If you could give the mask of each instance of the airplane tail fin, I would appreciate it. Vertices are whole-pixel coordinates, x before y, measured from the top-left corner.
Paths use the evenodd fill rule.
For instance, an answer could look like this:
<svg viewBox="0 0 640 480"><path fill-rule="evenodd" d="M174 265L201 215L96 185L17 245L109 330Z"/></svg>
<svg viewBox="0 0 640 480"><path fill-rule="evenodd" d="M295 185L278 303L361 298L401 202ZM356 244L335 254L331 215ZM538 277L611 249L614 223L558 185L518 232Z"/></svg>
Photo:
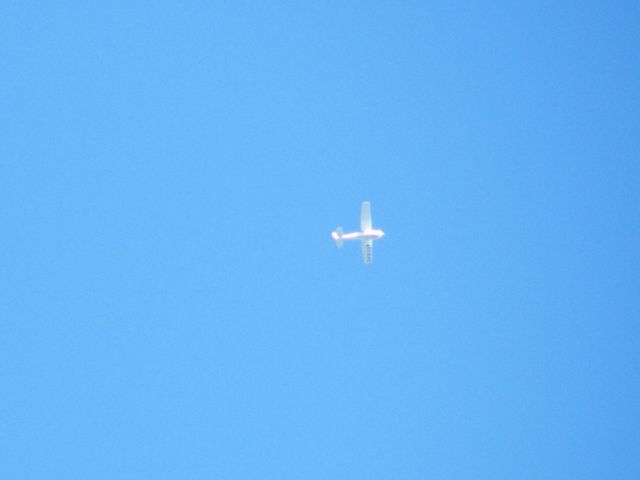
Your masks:
<svg viewBox="0 0 640 480"><path fill-rule="evenodd" d="M337 227L336 231L332 232L332 238L336 241L336 245L338 248L342 247L343 241L343 231L342 227Z"/></svg>

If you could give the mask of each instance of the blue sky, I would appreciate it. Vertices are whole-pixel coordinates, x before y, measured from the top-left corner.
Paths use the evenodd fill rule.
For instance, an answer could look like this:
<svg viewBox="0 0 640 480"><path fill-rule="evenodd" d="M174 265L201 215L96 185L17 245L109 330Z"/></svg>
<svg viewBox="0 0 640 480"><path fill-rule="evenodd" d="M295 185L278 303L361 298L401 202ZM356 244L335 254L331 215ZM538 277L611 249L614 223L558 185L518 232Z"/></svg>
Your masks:
<svg viewBox="0 0 640 480"><path fill-rule="evenodd" d="M639 7L632 2L197 2L110 2L106 4L9 2L2 6L0 100L0 174L2 226L0 320L0 470L1 478L452 479L637 478L640 474L640 255L640 102ZM375 245L373 266L364 267L356 244L337 250L329 234L335 227L356 228L362 200L371 200L374 221L387 235Z"/></svg>

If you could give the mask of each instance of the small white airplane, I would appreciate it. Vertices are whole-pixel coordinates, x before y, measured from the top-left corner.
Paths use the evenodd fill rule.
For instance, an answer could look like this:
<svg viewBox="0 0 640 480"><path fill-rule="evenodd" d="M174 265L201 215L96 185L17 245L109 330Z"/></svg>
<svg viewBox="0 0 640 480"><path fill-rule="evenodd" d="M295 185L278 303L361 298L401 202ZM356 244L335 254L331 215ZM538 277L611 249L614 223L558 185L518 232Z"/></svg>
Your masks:
<svg viewBox="0 0 640 480"><path fill-rule="evenodd" d="M339 249L342 245L344 240L360 240L364 264L372 264L372 254L373 240L382 238L384 233L381 229L372 229L372 223L370 201L364 201L361 207L361 216L360 221L361 231L344 234L342 227L338 227L331 235Z"/></svg>

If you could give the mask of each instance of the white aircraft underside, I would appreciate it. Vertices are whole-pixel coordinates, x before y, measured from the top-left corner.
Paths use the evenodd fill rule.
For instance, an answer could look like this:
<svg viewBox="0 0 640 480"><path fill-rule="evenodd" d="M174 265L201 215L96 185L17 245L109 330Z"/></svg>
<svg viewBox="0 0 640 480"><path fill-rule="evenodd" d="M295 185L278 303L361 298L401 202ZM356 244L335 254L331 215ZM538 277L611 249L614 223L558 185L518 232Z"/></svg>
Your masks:
<svg viewBox="0 0 640 480"><path fill-rule="evenodd" d="M342 227L339 227L331 234L338 247L341 247L344 240L360 240L363 259L365 264L371 264L373 259L372 254L374 240L382 238L384 233L381 229L372 229L372 223L370 201L362 202L360 223L361 231L349 233L344 233Z"/></svg>

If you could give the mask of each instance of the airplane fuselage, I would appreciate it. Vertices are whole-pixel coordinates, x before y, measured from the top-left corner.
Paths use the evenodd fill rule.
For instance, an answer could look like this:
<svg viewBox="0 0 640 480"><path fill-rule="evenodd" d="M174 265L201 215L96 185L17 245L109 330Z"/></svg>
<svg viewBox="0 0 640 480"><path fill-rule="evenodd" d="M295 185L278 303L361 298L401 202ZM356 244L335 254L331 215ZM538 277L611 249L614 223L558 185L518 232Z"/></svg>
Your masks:
<svg viewBox="0 0 640 480"><path fill-rule="evenodd" d="M359 232L345 233L340 237L344 240L373 240L382 238L384 234L383 230L375 229L360 231ZM332 237L337 238L337 234L334 233Z"/></svg>

